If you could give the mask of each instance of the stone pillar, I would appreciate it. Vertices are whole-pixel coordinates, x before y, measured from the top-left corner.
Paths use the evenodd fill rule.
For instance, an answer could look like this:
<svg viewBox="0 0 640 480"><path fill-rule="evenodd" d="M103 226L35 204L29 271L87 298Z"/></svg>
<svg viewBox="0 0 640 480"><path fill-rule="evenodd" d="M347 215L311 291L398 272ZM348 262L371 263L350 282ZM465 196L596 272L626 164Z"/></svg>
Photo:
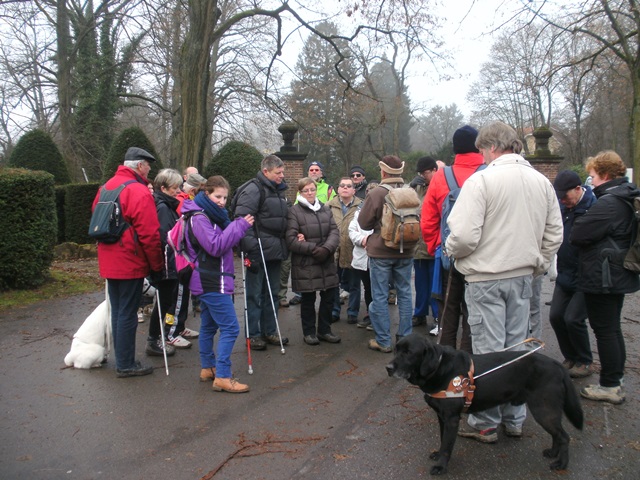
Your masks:
<svg viewBox="0 0 640 480"><path fill-rule="evenodd" d="M552 182L554 181L559 169L559 165L564 157L552 154L549 147L549 140L553 135L550 129L545 125L534 130L533 135L535 139L535 149L534 153L525 157L533 167L548 178Z"/></svg>
<svg viewBox="0 0 640 480"><path fill-rule="evenodd" d="M298 128L293 122L285 121L277 129L282 135L284 142L279 151L274 153L283 160L284 166L285 180L288 184L287 197L291 200L295 199L298 180L305 176L304 161L307 157L307 153L303 153L298 151L297 147L293 144Z"/></svg>

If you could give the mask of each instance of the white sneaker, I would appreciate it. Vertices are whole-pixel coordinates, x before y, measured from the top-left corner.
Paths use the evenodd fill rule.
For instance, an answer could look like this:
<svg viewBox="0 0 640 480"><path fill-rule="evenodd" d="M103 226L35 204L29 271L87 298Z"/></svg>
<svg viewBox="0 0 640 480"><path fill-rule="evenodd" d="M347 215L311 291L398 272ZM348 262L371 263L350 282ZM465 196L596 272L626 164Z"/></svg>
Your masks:
<svg viewBox="0 0 640 480"><path fill-rule="evenodd" d="M138 323L142 323L145 321L144 314L142 309L138 309L137 316L138 319Z"/></svg>
<svg viewBox="0 0 640 480"><path fill-rule="evenodd" d="M199 332L188 328L186 328L182 331L181 336L186 339L194 339L199 337Z"/></svg>
<svg viewBox="0 0 640 480"><path fill-rule="evenodd" d="M437 325L428 333L433 336L437 336L439 333L439 326Z"/></svg>
<svg viewBox="0 0 640 480"><path fill-rule="evenodd" d="M179 348L186 349L191 347L192 346L191 342L190 342L186 340L181 336L179 335L170 340L169 339L167 343L175 347L175 348Z"/></svg>

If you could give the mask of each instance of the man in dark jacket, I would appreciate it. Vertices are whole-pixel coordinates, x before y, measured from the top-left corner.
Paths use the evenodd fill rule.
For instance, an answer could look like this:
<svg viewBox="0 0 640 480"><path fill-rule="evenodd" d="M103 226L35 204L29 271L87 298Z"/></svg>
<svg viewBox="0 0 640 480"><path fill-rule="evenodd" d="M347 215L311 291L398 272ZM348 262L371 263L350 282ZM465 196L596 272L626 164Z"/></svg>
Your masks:
<svg viewBox="0 0 640 480"><path fill-rule="evenodd" d="M626 167L618 154L612 151L604 151L589 159L585 168L593 179L594 193L598 200L586 214L575 220L569 242L580 247L579 258L578 290L584 292L589 322L595 334L601 366L599 384L586 386L580 393L584 398L618 404L624 402L625 396L622 386L626 357L625 344L620 323L625 294L640 290L639 275L623 267L624 258L631 245L634 211L631 207L633 198L640 196L640 190L626 178Z"/></svg>
<svg viewBox="0 0 640 480"><path fill-rule="evenodd" d="M355 196L359 198L364 200L366 193L366 188L368 184L366 178L366 174L363 168L357 165L351 168L349 174L350 178L352 179L354 184Z"/></svg>
<svg viewBox="0 0 640 480"><path fill-rule="evenodd" d="M249 259L251 266L246 273L246 292L251 348L255 350L264 350L268 344L281 345L277 330L274 305L278 304L278 291L280 287L280 274L281 262L289 256L285 240L287 225L288 208L285 196L287 185L284 181L284 162L276 155L269 155L262 160L261 169L256 178L240 191L235 206L234 215L243 217L249 214L255 217L254 227L248 230L240 245L242 250ZM282 336L282 345L288 344L288 338ZM273 300L273 305L269 297L269 286Z"/></svg>
<svg viewBox="0 0 640 480"><path fill-rule="evenodd" d="M559 200L564 229L562 244L557 254L557 276L550 309L550 323L556 335L560 350L564 357L563 365L568 368L570 376L578 379L592 374L591 364L593 360L586 321L587 311L583 292L577 291L578 275L578 248L569 243L569 239L575 219L585 214L597 200L591 189L582 186L580 177L570 169L558 173L554 182L554 188Z"/></svg>
<svg viewBox="0 0 640 480"><path fill-rule="evenodd" d="M118 377L126 377L146 375L153 372L153 367L147 367L135 360L135 344L138 321L137 312L141 300L144 277L148 276L151 271L159 273L163 267L163 261L159 231L159 225L153 198L147 186L147 175L155 158L142 148L130 147L125 154L124 165L119 166L115 175L105 183L105 189L114 190L126 182L131 182L121 192L119 197L123 218L129 225L117 242L109 244L98 242L98 260L101 277L108 279L108 291L111 308L112 333L116 360L116 373ZM93 203L94 210L100 196L99 191Z"/></svg>

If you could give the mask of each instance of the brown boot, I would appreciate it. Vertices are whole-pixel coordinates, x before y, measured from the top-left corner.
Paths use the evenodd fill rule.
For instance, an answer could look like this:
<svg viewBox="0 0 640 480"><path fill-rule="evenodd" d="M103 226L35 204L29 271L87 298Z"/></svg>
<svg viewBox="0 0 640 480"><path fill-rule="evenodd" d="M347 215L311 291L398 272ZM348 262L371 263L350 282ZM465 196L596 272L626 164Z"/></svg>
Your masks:
<svg viewBox="0 0 640 480"><path fill-rule="evenodd" d="M208 367L210 368L205 368L201 369L200 377L200 381L202 382L211 381L215 379L215 367Z"/></svg>
<svg viewBox="0 0 640 480"><path fill-rule="evenodd" d="M248 385L242 384L238 382L235 378L221 378L217 377L213 382L212 387L214 391L223 391L231 393L241 393L248 392L250 389Z"/></svg>

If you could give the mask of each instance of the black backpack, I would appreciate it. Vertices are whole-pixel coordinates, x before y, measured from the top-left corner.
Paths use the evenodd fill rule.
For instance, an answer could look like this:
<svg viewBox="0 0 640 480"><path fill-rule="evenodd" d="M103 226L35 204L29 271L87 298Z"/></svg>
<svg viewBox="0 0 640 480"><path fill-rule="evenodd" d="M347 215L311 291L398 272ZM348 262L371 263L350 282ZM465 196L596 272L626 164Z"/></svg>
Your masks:
<svg viewBox="0 0 640 480"><path fill-rule="evenodd" d="M119 196L123 189L130 184L136 182L136 180L129 180L113 190L107 190L103 185L100 190L100 196L91 217L88 234L94 240L107 244L112 244L117 242L125 231L130 225L123 219Z"/></svg>

